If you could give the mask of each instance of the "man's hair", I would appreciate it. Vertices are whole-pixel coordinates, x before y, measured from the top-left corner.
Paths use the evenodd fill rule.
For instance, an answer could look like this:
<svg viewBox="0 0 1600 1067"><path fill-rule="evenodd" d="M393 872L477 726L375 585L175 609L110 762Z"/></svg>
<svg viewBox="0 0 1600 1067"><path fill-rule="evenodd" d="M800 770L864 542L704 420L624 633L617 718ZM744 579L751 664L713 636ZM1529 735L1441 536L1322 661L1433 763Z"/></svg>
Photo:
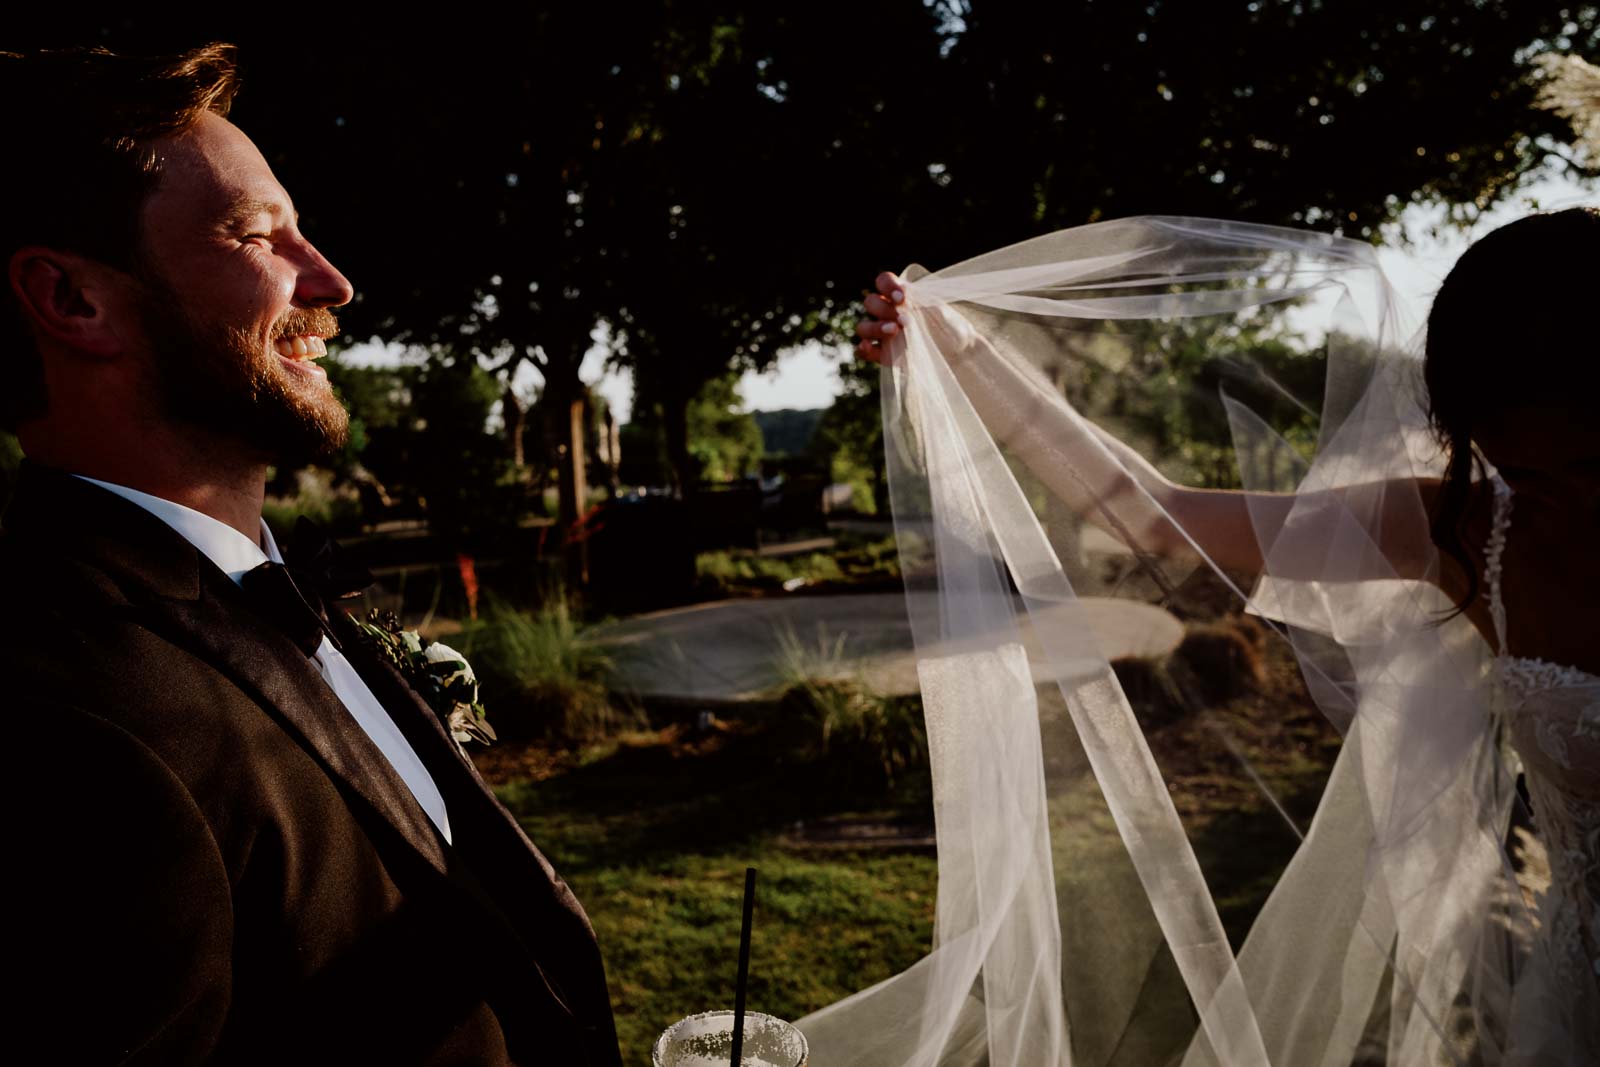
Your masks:
<svg viewBox="0 0 1600 1067"><path fill-rule="evenodd" d="M0 264L7 264L20 248L36 245L79 254L134 273L141 267L140 210L161 179L161 163L153 142L192 128L206 112L227 115L239 83L233 44L214 43L173 56L147 57L121 56L99 48L0 54L0 143L9 146L10 160L0 175ZM0 318L0 427L13 430L22 419L42 413L46 400L37 350L8 285Z"/></svg>

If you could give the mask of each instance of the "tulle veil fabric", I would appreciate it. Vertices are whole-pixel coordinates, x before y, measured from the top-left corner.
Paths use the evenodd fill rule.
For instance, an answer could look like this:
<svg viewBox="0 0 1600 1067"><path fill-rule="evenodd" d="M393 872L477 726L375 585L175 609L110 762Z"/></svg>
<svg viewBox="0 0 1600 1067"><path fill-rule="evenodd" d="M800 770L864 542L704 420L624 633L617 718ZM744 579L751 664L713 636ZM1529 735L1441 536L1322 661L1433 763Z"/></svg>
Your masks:
<svg viewBox="0 0 1600 1067"><path fill-rule="evenodd" d="M939 878L933 949L909 970L802 1020L817 1065L1210 1066L1509 1063L1519 980L1530 965L1530 917L1505 846L1517 768L1497 722L1487 644L1430 579L1438 567L1417 482L1443 472L1421 399L1418 319L1388 285L1371 247L1337 237L1219 220L1144 216L1049 234L933 273L909 268L903 342L882 380L893 514L907 581L933 771ZM1240 946L1230 945L1216 894L1164 774L1092 620L1105 596L1142 598L1177 610L1197 571L1211 574L1292 647L1311 697L1344 736L1329 782L1303 835ZM1264 565L1259 576L1223 569L1151 490L1151 468L1178 482L1229 483L1250 491L1250 529Z"/></svg>

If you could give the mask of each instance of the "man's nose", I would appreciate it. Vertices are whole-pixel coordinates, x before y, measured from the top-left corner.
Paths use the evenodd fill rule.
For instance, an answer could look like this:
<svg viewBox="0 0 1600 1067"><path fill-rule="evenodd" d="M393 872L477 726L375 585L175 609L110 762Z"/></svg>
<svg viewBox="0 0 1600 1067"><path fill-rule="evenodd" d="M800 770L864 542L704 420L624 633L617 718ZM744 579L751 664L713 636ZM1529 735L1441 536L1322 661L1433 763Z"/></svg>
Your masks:
<svg viewBox="0 0 1600 1067"><path fill-rule="evenodd" d="M299 302L316 307L336 307L349 303L354 295L350 282L324 257L308 242L305 246L306 259L296 285L296 297Z"/></svg>

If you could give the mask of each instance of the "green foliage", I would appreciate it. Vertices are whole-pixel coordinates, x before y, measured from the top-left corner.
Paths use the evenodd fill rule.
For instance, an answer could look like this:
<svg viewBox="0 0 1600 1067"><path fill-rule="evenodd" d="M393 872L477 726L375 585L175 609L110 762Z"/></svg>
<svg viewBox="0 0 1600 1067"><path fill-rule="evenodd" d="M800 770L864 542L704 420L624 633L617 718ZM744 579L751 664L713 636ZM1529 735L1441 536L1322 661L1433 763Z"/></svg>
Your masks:
<svg viewBox="0 0 1600 1067"><path fill-rule="evenodd" d="M2 513L9 500L16 482L17 472L22 456L21 448L15 436L8 432L0 429L0 511Z"/></svg>
<svg viewBox="0 0 1600 1067"><path fill-rule="evenodd" d="M1178 683L1208 703L1219 704L1258 691L1265 680L1264 648L1266 641L1262 628L1249 615L1229 614L1209 623L1192 623L1187 626L1183 641L1173 655L1170 668Z"/></svg>
<svg viewBox="0 0 1600 1067"><path fill-rule="evenodd" d="M796 456L806 454L823 415L823 409L783 409L774 411L758 411L753 414L762 435L764 452L769 456Z"/></svg>
<svg viewBox="0 0 1600 1067"><path fill-rule="evenodd" d="M778 769L740 749L736 765L718 753L697 757L656 748L628 749L603 755L551 780L502 787L500 795L583 901L605 954L608 980L624 1064L647 1065L655 1037L684 1014L732 1005L744 867L760 869L749 994L751 1008L793 1020L909 966L929 950L935 901L936 859L928 853L798 853L780 841L779 832L816 808L815 782L804 768Z"/></svg>
<svg viewBox="0 0 1600 1067"><path fill-rule="evenodd" d="M763 438L755 418L746 410L738 390L738 375L727 374L707 382L690 404L688 411L689 445L702 481L723 482L734 480L755 472L763 455Z"/></svg>
<svg viewBox="0 0 1600 1067"><path fill-rule="evenodd" d="M404 630L394 612L372 609L366 619L353 619L359 633L405 677L410 685L448 725L457 743L472 741L489 744L496 740L496 732L487 720L487 711L478 700L478 681L460 652L440 642L427 640L415 631Z"/></svg>
<svg viewBox="0 0 1600 1067"><path fill-rule="evenodd" d="M516 466L503 439L486 429L489 416L501 393L497 379L470 357L437 351L416 372L410 412L412 439L405 478L424 498L429 527L448 542L469 547L512 531L527 505L528 472Z"/></svg>
<svg viewBox="0 0 1600 1067"><path fill-rule="evenodd" d="M949 48L945 90L963 102L960 142L942 160L949 192L964 205L980 205L991 232L978 248L990 248L1066 225L1151 212L1235 218L1332 230L1372 240L1414 200L1448 202L1457 221L1468 221L1541 165L1576 172L1557 145L1573 136L1555 117L1533 111L1528 59L1547 48L1592 54L1600 44L1600 8L1492 0L1467 5L1408 0L1383 5L1277 2L1232 5L1060 3L1041 8L974 0ZM1194 48L1197 40L1221 42L1216 48Z"/></svg>
<svg viewBox="0 0 1600 1067"><path fill-rule="evenodd" d="M704 596L711 597L773 592L783 589L786 583L798 580L806 586L831 585L867 585L877 587L900 580L899 562L893 537L863 538L840 536L834 551L772 557L763 556L748 550L722 550L700 553L696 558L696 568Z"/></svg>
<svg viewBox="0 0 1600 1067"><path fill-rule="evenodd" d="M853 360L840 366L842 391L831 406L823 412L810 446L812 454L826 462L832 479L852 486L854 509L864 514L887 512L888 507L878 366Z"/></svg>
<svg viewBox="0 0 1600 1067"><path fill-rule="evenodd" d="M671 479L669 463L659 411L654 407L635 405L632 420L618 429L621 455L618 471L618 481L625 486L643 486L656 487L668 485Z"/></svg>
<svg viewBox="0 0 1600 1067"><path fill-rule="evenodd" d="M783 557L763 557L748 551L718 550L699 554L696 558L696 571L703 583L708 583L724 594L738 588L778 589L786 582L798 579L807 583L840 580L844 574L833 554L819 552Z"/></svg>
<svg viewBox="0 0 1600 1067"><path fill-rule="evenodd" d="M743 868L752 864L760 870L749 1001L753 1009L793 1020L907 967L929 950L936 864L931 855L900 854L798 855L768 839L713 855L697 849L673 858L573 875L565 864L561 868L588 908L604 951L624 1063L645 1065L657 1034L684 1015L733 1004ZM539 821L534 828L550 827L539 840L562 840L566 820Z"/></svg>
<svg viewBox="0 0 1600 1067"><path fill-rule="evenodd" d="M695 468L691 473L696 481L727 482L756 472L764 453L762 433L755 416L745 410L737 389L739 375L725 374L706 382L687 407L688 448ZM626 485L667 485L671 479L663 403L642 394L636 398L632 421L621 428L622 466L618 479Z"/></svg>
<svg viewBox="0 0 1600 1067"><path fill-rule="evenodd" d="M329 377L351 411L352 423L366 438L359 460L396 498L422 501L431 528L453 547L479 550L510 531L526 512L538 509L539 500L530 494L531 471L514 463L509 441L489 428L490 415L504 395L498 378L472 356L437 347L425 353L422 360L381 367L361 367L330 359Z"/></svg>
<svg viewBox="0 0 1600 1067"><path fill-rule="evenodd" d="M630 736L590 748L550 777L502 785L499 795L581 898L606 954L608 979L625 1063L644 1065L654 1037L684 1014L730 1005L738 940L743 868L760 868L753 954L750 1007L793 1020L912 965L929 950L937 885L936 857L924 852L824 851L795 841L793 827L834 816L933 821L925 798L865 806L859 793L828 786L823 763L776 758L767 735L729 731L693 744ZM1229 749L1239 748L1301 826L1309 819L1340 739L1298 689L1270 688L1211 715L1182 717L1150 736L1230 933L1241 938L1298 842ZM1082 755L1044 768L1051 778L1052 850L1059 887L1069 893L1077 883L1126 866L1126 850ZM1057 686L1040 689L1040 718L1047 729L1073 729ZM1269 678L1298 679L1291 653L1284 649Z"/></svg>
<svg viewBox="0 0 1600 1067"><path fill-rule="evenodd" d="M1245 453L1251 466L1252 488L1283 488L1314 446L1326 367L1326 349L1312 346L1288 329L1280 312L1243 324L1206 318L1160 323L1130 322L1105 327L1084 350L1068 341L1061 346L1063 364L1046 370L1056 376L1072 402L1124 440L1135 442L1176 482L1213 488L1239 488L1242 475L1236 464L1236 446L1221 395L1247 400L1288 447L1266 440Z"/></svg>
<svg viewBox="0 0 1600 1067"><path fill-rule="evenodd" d="M579 622L567 598L557 590L536 611L516 611L491 596L482 620L467 625L454 645L472 664L486 701L493 705L495 726L502 736L514 739L547 738L570 742L596 738L637 723L637 714L623 706L607 689L613 662Z"/></svg>
<svg viewBox="0 0 1600 1067"><path fill-rule="evenodd" d="M362 514L359 495L349 486L336 486L334 472L319 468L306 468L294 473L294 492L286 495L269 495L264 499L262 513L269 526L281 537L286 537L293 529L298 518L304 516L336 534L354 531L361 524Z"/></svg>
<svg viewBox="0 0 1600 1067"><path fill-rule="evenodd" d="M330 382L354 417L359 417L369 431L391 429L408 424L413 416L411 410L419 368L414 362L394 366L362 366L348 361L335 351L319 362L327 373Z"/></svg>
<svg viewBox="0 0 1600 1067"><path fill-rule="evenodd" d="M940 265L1060 226L1151 212L1234 217L1377 237L1413 201L1441 200L1459 222L1502 200L1539 166L1576 174L1566 120L1530 107L1529 61L1549 49L1592 55L1600 38L1595 5L1397 0L1388 4L1110 4L1079 0L1049 5L821 0L803 5L660 5L627 20L599 5L531 4L470 25L403 28L376 38L362 14L326 12L315 53L284 55L270 30L242 24L230 31L251 71L233 116L262 146L306 213L307 228L362 291L341 316L351 334L443 346L494 360L501 381L529 362L561 393L605 322L613 358L634 367L641 392L680 409L704 382L737 368L765 366L788 344L846 334L856 295L876 271L916 258ZM14 19L9 47L54 46L86 32L68 8ZM110 49L142 51L179 44L153 15L130 15L93 32ZM860 40L894 41L895 63L840 67L836 42L843 24ZM835 471L881 501L871 450L840 458ZM455 52L474 56L448 79L421 85L413 72ZM357 412L372 441L362 461L390 482L371 454L378 442L374 421ZM393 181L351 180L380 157ZM1217 458L1199 451L1185 461L1208 470ZM427 217L427 227L396 228L395 218ZM332 72L321 55L344 57Z"/></svg>
<svg viewBox="0 0 1600 1067"><path fill-rule="evenodd" d="M343 472L360 461L384 481L403 482L404 460L392 455L395 434L410 432L412 417L410 411L418 368L414 365L385 366L359 366L341 359L337 351L321 361L331 384L350 412L350 441L334 466ZM389 451L369 450L375 435L391 443Z"/></svg>
<svg viewBox="0 0 1600 1067"><path fill-rule="evenodd" d="M800 639L791 629L779 632L778 672L783 686L778 713L798 738L802 755L822 761L832 773L856 786L889 790L911 778L926 786L928 779L928 748L920 697L887 697L873 691L863 679L848 674L844 654L845 634L838 634L831 643L820 633L815 647Z"/></svg>
<svg viewBox="0 0 1600 1067"><path fill-rule="evenodd" d="M731 367L767 366L784 346L846 332L855 296L876 271L914 257L938 265L1061 226L1151 212L1234 217L1377 237L1412 201L1441 200L1459 222L1501 200L1542 165L1576 175L1567 121L1530 107L1529 62L1542 51L1594 54L1600 33L1595 5L1395 0L1391 3L1117 4L1079 0L1048 5L820 0L802 5L661 5L622 21L606 6L536 3L456 26L430 24L377 35L360 12L325 12L316 51L286 56L271 30L243 23L229 30L251 72L232 116L265 147L313 234L362 293L341 315L350 333L452 348L492 359L502 380L530 362L559 393L576 374L597 323L609 323L612 356L635 367L641 390L677 407ZM85 36L81 18L65 7L14 18L7 47L52 46ZM89 33L112 50L148 51L181 43L155 14L132 14ZM895 63L839 66L837 41L846 24L858 40L894 41ZM449 78L421 84L414 74L446 53L474 56ZM381 157L391 181L352 180ZM839 468L867 486L868 458ZM394 220L416 216L429 225L396 228Z"/></svg>

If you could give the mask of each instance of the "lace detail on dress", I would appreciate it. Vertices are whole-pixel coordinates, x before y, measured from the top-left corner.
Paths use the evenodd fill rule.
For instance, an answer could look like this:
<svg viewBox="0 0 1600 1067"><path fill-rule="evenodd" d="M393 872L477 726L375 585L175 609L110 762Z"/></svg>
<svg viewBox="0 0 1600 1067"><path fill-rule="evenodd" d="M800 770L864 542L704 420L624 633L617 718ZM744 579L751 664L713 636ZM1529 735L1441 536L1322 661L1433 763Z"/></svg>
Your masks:
<svg viewBox="0 0 1600 1067"><path fill-rule="evenodd" d="M1549 970L1533 984L1544 989L1544 1028L1561 1016L1574 1036L1596 1023L1584 1016L1591 1011L1600 973L1600 677L1575 667L1506 653L1506 616L1502 593L1502 560L1508 535L1512 496L1509 488L1496 476L1494 522L1486 548L1485 574L1499 647L1495 667L1498 710L1523 765L1536 829L1549 859L1550 883L1538 900L1535 968L1544 960Z"/></svg>
<svg viewBox="0 0 1600 1067"><path fill-rule="evenodd" d="M1510 686L1524 696L1537 691L1600 682L1596 676L1578 668L1554 663L1538 658L1503 656L1501 666L1502 676Z"/></svg>

